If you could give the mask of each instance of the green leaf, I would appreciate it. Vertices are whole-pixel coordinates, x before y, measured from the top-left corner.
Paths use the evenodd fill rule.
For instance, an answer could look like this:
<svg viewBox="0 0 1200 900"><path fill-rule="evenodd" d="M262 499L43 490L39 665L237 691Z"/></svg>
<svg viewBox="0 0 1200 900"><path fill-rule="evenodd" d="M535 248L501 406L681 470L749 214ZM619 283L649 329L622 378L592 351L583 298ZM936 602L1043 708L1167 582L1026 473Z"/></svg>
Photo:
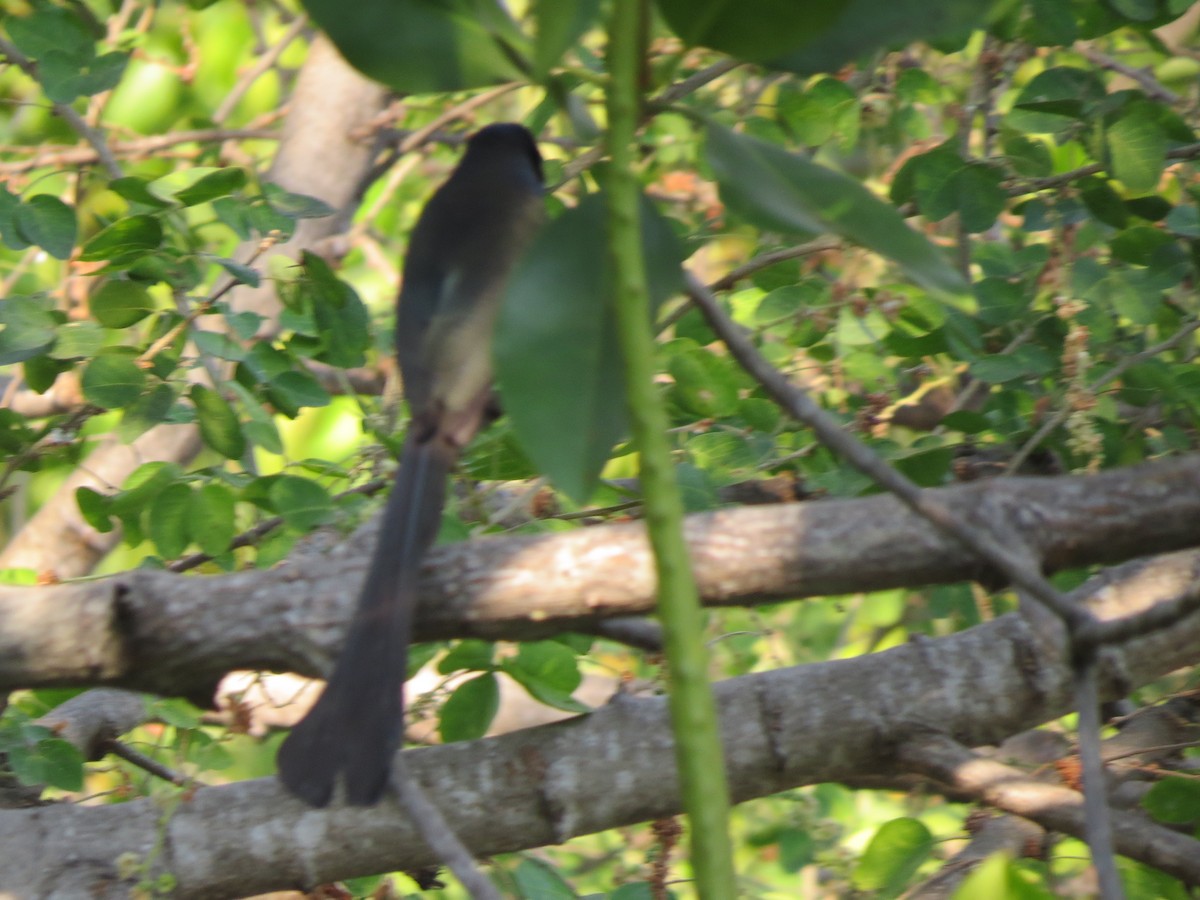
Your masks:
<svg viewBox="0 0 1200 900"><path fill-rule="evenodd" d="M723 360L707 350L697 349L672 355L668 362L668 371L675 383L670 396L684 409L702 418L719 418L731 415L736 410L738 399L738 386L735 373L729 360Z"/></svg>
<svg viewBox="0 0 1200 900"><path fill-rule="evenodd" d="M688 44L708 46L742 59L805 74L835 70L854 57L880 47L900 45L916 38L928 39L937 36L964 35L982 22L993 5L985 0L944 0L934 6L922 0L893 0L887 4L865 0L764 0L755 4L733 0L658 0L657 5L670 27Z"/></svg>
<svg viewBox="0 0 1200 900"><path fill-rule="evenodd" d="M1106 88L1093 71L1070 67L1054 67L1039 73L1022 89L1014 100L1013 108L1005 118L1005 124L1019 133L1056 133L1074 125L1088 114L1093 106L1106 97Z"/></svg>
<svg viewBox="0 0 1200 900"><path fill-rule="evenodd" d="M225 333L203 330L194 327L191 333L191 337L197 348L201 352L218 358L237 362L245 358L247 351L245 347Z"/></svg>
<svg viewBox="0 0 1200 900"><path fill-rule="evenodd" d="M160 556L167 560L181 556L191 541L191 525L194 519L198 527L202 527L199 512L193 510L193 491L186 483L176 482L165 487L150 503L148 521L148 535L155 545Z"/></svg>
<svg viewBox="0 0 1200 900"><path fill-rule="evenodd" d="M27 55L36 59L52 51L60 51L84 61L94 54L94 42L80 18L66 9L48 4L37 4L32 15L7 17L5 25L14 44Z"/></svg>
<svg viewBox="0 0 1200 900"><path fill-rule="evenodd" d="M902 167L893 183L892 196L894 202L915 201L922 214L932 221L939 221L952 213L958 213L963 226L970 232L979 232L991 227L1007 202L1007 195L1002 187L1003 175L999 170L981 163L964 160L948 142L931 151L913 157Z"/></svg>
<svg viewBox="0 0 1200 900"><path fill-rule="evenodd" d="M189 531L203 552L211 556L218 556L226 552L236 532L234 513L235 500L231 491L221 483L211 482L201 486L191 499L191 512L193 519Z"/></svg>
<svg viewBox="0 0 1200 900"><path fill-rule="evenodd" d="M146 706L146 715L148 719L159 720L173 727L181 729L194 729L199 728L203 720L203 715L197 707L185 700L174 698L165 699L157 698L147 699Z"/></svg>
<svg viewBox="0 0 1200 900"><path fill-rule="evenodd" d="M315 22L327 33L346 60L369 77L405 94L464 90L522 78L521 70L512 62L512 54L519 54L522 41L504 10L491 0L458 0L454 2L432 2L428 0L359 0L350 16L341 0L305 0L304 5Z"/></svg>
<svg viewBox="0 0 1200 900"><path fill-rule="evenodd" d="M147 289L139 283L122 279L108 280L91 298L89 305L94 318L106 328L119 329L128 327L140 321L156 309L156 303Z"/></svg>
<svg viewBox="0 0 1200 900"><path fill-rule="evenodd" d="M536 33L533 50L534 78L540 81L545 79L551 69L558 64L564 53L598 20L600 7L599 0L578 0L566 4L560 0L534 0L533 15L536 22Z"/></svg>
<svg viewBox="0 0 1200 900"><path fill-rule="evenodd" d="M1142 799L1141 804L1157 821L1169 824L1184 825L1197 822L1200 818L1200 783L1193 779L1181 777L1166 777L1154 784Z"/></svg>
<svg viewBox="0 0 1200 900"><path fill-rule="evenodd" d="M83 392L88 401L103 408L109 409L127 406L138 399L145 387L146 374L129 355L112 353L98 356L87 365L81 380Z"/></svg>
<svg viewBox="0 0 1200 900"><path fill-rule="evenodd" d="M149 188L151 181L147 179L135 176L126 176L109 182L108 188L130 202L160 209L170 207L170 202L154 195Z"/></svg>
<svg viewBox="0 0 1200 900"><path fill-rule="evenodd" d="M801 143L817 147L835 136L840 136L840 146L845 149L853 148L859 134L860 112L858 98L848 86L834 78L821 78L801 94L783 94L780 99L780 112Z"/></svg>
<svg viewBox="0 0 1200 900"><path fill-rule="evenodd" d="M19 781L27 785L47 785L69 791L80 791L83 786L83 755L74 745L63 739L48 737L37 741L34 746L10 748L8 755L8 763Z"/></svg>
<svg viewBox="0 0 1200 900"><path fill-rule="evenodd" d="M202 440L210 447L230 459L240 459L245 451L245 440L238 423L237 415L227 401L217 392L202 385L194 385L191 390L190 397L196 409Z"/></svg>
<svg viewBox="0 0 1200 900"><path fill-rule="evenodd" d="M60 325L53 346L49 351L50 358L62 360L90 359L97 354L104 345L104 330L94 322L69 322L64 325Z"/></svg>
<svg viewBox="0 0 1200 900"><path fill-rule="evenodd" d="M261 282L261 277L258 271L252 267L227 258L219 257L215 261L224 268L237 282L258 288Z"/></svg>
<svg viewBox="0 0 1200 900"><path fill-rule="evenodd" d="M504 660L503 670L526 689L529 694L541 702L562 710L581 713L588 712L590 708L571 697L582 681L575 652L556 641L541 641L522 644L516 657Z"/></svg>
<svg viewBox="0 0 1200 900"><path fill-rule="evenodd" d="M307 531L330 520L333 513L333 505L327 490L315 481L293 475L281 475L271 485L267 494L273 506L289 527L301 531Z"/></svg>
<svg viewBox="0 0 1200 900"><path fill-rule="evenodd" d="M607 255L596 250L604 245L605 217L602 195L592 194L545 226L510 280L497 325L494 348L498 385L519 443L537 469L548 476L559 489L580 503L587 501L612 448L625 430L624 378L614 324L609 313L609 271ZM658 304L677 289L682 254L673 232L647 201L642 206L643 243L652 302ZM563 292L562 284L572 284L572 290Z"/></svg>
<svg viewBox="0 0 1200 900"><path fill-rule="evenodd" d="M0 303L0 365L8 365L28 360L45 352L55 343L58 323L47 306L47 302L39 299L20 297L15 297Z"/></svg>
<svg viewBox="0 0 1200 900"><path fill-rule="evenodd" d="M124 259L154 250L161 245L163 234L161 224L157 216L145 215L133 215L118 220L95 235L84 244L79 259L86 261Z"/></svg>
<svg viewBox="0 0 1200 900"><path fill-rule="evenodd" d="M231 381L228 386L233 390L249 418L243 425L243 432L253 444L269 452L282 455L285 450L273 417L261 404L256 396L242 384L237 381Z"/></svg>
<svg viewBox="0 0 1200 900"><path fill-rule="evenodd" d="M499 707L499 687L495 674L485 673L464 682L458 686L442 706L439 718L439 734L445 743L477 739L485 734Z"/></svg>
<svg viewBox="0 0 1200 900"><path fill-rule="evenodd" d="M908 883L922 863L930 856L934 845L933 837L926 826L913 818L899 818L886 823L878 830L860 859L852 877L853 885L860 890L877 890L889 894L897 893Z"/></svg>
<svg viewBox="0 0 1200 900"><path fill-rule="evenodd" d="M111 505L110 498L88 487L81 487L76 489L75 496L77 505L85 521L98 532L107 533L113 529L113 523L110 515Z"/></svg>
<svg viewBox="0 0 1200 900"><path fill-rule="evenodd" d="M111 507L114 514L124 516L135 513L141 513L146 505L163 490L182 476L182 470L177 463L163 462L150 462L140 466L129 475L122 486L122 491L111 499Z"/></svg>
<svg viewBox="0 0 1200 900"><path fill-rule="evenodd" d="M513 875L519 897L529 900L574 900L579 896L557 872L545 863L538 860L526 859L521 861Z"/></svg>
<svg viewBox="0 0 1200 900"><path fill-rule="evenodd" d="M20 235L17 228L17 215L22 203L19 196L8 191L3 184L0 184L0 239L7 246L15 250L21 250L29 247L29 242L23 239Z"/></svg>
<svg viewBox="0 0 1200 900"><path fill-rule="evenodd" d="M1130 193L1135 196L1150 194L1156 190L1166 162L1167 138L1160 127L1157 114L1150 103L1135 103L1115 122L1106 128L1106 142L1112 165L1112 174L1122 182Z"/></svg>
<svg viewBox="0 0 1200 900"><path fill-rule="evenodd" d="M174 388L169 383L159 382L140 396L124 410L121 421L116 428L116 433L119 439L126 443L130 443L150 428L167 420L175 402L176 396Z"/></svg>
<svg viewBox="0 0 1200 900"><path fill-rule="evenodd" d="M323 347L313 358L339 368L349 368L362 365L366 362L365 352L370 343L369 318L367 311L357 293L346 283L338 278L320 256L304 251L301 261L306 277L302 285L312 304L312 312Z"/></svg>
<svg viewBox="0 0 1200 900"><path fill-rule="evenodd" d="M960 295L967 287L944 253L921 235L908 227L894 207L881 201L856 180L765 142L739 135L711 123L707 127L707 157L720 184L721 195L731 207L764 228L806 234L830 230L894 260L915 282L935 293Z"/></svg>
<svg viewBox="0 0 1200 900"><path fill-rule="evenodd" d="M329 394L309 372L291 370L271 379L266 388L267 395L283 414L293 418L302 407L318 407L328 405L331 399Z"/></svg>
<svg viewBox="0 0 1200 900"><path fill-rule="evenodd" d="M336 210L320 199L307 195L290 192L273 183L265 182L262 186L265 197L273 210L290 219L321 218L332 215Z"/></svg>
<svg viewBox="0 0 1200 900"><path fill-rule="evenodd" d="M146 189L152 197L170 204L190 206L209 201L228 195L244 186L246 179L245 172L239 168L196 167L172 172L148 183Z"/></svg>
<svg viewBox="0 0 1200 900"><path fill-rule="evenodd" d="M15 223L19 235L30 243L41 247L57 259L65 260L70 257L76 240L77 226L74 210L56 197L46 194L39 194L29 198L16 210Z"/></svg>
<svg viewBox="0 0 1200 900"><path fill-rule="evenodd" d="M128 53L112 52L83 61L78 57L54 49L41 58L38 69L39 78L48 98L57 103L66 104L81 96L90 96L116 87L124 73L129 57Z"/></svg>
<svg viewBox="0 0 1200 900"><path fill-rule="evenodd" d="M438 663L437 670L440 674L451 674L458 671L485 671L492 668L495 655L495 645L491 642L475 639L464 639L455 644Z"/></svg>

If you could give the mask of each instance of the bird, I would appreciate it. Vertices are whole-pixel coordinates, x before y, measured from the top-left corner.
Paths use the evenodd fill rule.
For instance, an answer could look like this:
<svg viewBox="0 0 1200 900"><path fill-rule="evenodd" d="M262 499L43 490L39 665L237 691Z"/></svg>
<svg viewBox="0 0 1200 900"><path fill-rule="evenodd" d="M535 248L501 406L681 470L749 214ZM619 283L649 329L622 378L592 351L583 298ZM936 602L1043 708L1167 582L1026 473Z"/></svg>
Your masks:
<svg viewBox="0 0 1200 900"><path fill-rule="evenodd" d="M374 806L384 794L403 733L403 692L421 564L439 531L449 473L476 432L500 413L493 387L491 337L510 275L545 218L542 159L532 132L517 123L495 123L470 135L461 162L425 205L411 234L397 305L395 348L410 417L393 488L384 509L374 552L343 647L318 701L283 741L277 756L278 777L289 792L314 808L329 805L340 776L347 804Z"/></svg>

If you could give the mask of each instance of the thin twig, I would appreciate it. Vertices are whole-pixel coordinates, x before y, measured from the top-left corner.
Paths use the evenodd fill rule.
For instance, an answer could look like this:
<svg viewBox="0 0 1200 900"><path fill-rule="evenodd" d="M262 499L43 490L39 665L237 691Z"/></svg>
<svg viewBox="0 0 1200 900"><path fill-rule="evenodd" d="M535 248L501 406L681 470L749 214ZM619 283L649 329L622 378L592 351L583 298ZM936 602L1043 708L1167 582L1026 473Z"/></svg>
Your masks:
<svg viewBox="0 0 1200 900"><path fill-rule="evenodd" d="M1074 49L1090 61L1101 67L1114 71L1136 82L1150 97L1172 105L1180 103L1182 99L1179 95L1164 86L1146 70L1127 65L1083 42L1075 42Z"/></svg>
<svg viewBox="0 0 1200 900"><path fill-rule="evenodd" d="M402 754L398 754L394 765L389 783L399 803L436 858L449 867L474 900L501 900L501 895L492 882L479 870L471 853L452 830L439 809L428 797L409 771Z"/></svg>
<svg viewBox="0 0 1200 900"><path fill-rule="evenodd" d="M290 25L280 40L266 50L251 68L246 71L222 101L211 117L214 122L220 124L226 119L256 80L274 66L284 51L301 33L308 24L307 15L301 14Z"/></svg>
<svg viewBox="0 0 1200 900"><path fill-rule="evenodd" d="M177 786L181 786L197 782L174 771L150 757L115 739L108 739L103 744L103 749L112 754L144 770L150 774Z"/></svg>
<svg viewBox="0 0 1200 900"><path fill-rule="evenodd" d="M97 158L112 179L122 177L122 170L106 141L102 132L91 126L70 105L51 101L56 114L66 121L94 150ZM36 65L7 40L0 36L0 52L34 80L38 81Z"/></svg>

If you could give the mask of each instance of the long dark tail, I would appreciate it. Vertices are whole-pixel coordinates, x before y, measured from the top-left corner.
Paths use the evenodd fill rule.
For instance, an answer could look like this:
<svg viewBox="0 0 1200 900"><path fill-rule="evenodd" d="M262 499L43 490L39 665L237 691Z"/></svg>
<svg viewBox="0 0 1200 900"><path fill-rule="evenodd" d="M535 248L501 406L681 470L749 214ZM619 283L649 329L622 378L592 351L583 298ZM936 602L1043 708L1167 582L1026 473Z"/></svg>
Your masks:
<svg viewBox="0 0 1200 900"><path fill-rule="evenodd" d="M405 443L393 490L387 503L372 561L343 650L318 702L281 745L277 760L280 780L291 793L314 807L325 807L330 802L339 772L344 776L347 802L357 805L376 804L386 788L393 758L403 733L403 691L421 561L437 536L445 497L446 479L458 453L437 437L412 435Z"/></svg>

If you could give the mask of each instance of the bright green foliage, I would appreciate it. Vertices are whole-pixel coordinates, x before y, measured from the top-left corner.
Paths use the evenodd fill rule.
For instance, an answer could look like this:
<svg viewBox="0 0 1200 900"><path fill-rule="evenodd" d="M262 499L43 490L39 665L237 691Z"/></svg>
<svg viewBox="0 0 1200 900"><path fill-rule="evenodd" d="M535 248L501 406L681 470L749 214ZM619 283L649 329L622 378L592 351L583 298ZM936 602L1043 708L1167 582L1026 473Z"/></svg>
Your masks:
<svg viewBox="0 0 1200 900"><path fill-rule="evenodd" d="M546 158L549 221L507 298L494 348L505 415L465 451L442 538L501 532L552 533L579 526L573 519L523 522L474 498L544 474L560 511L624 515L638 496L612 325L602 204L603 165L575 166L604 139L605 64L600 2L497 4L483 0L380 0L302 5L356 66L386 82L401 98L360 138L389 150L438 119L431 139L378 170L340 236L288 263L265 261L270 248L336 213L321 199L271 183L269 174L311 29L256 76L256 64L293 23L299 5L162 1L117 27L113 4L0 0L0 34L29 64L0 60L0 493L5 538L106 440L134 443L158 427L195 426L204 450L188 462L137 455L138 467L72 494L84 523L123 542L108 570L206 559L206 572L276 564L313 528L349 529L376 510L376 499L346 490L387 474L400 438L389 425L394 401L366 376L388 369L397 271L419 208L459 156L457 136L489 120L522 120L538 132ZM1196 34L1173 29L1190 0L844 0L656 0L650 15L635 173L644 191L643 248L657 304L656 387L666 404L675 472L688 511L721 509L751 487L848 498L877 490L790 420L679 296L679 262L710 283L753 264L718 287L719 303L769 360L911 479L930 487L1001 469L1019 451L1030 452L1022 471L1086 472L1196 451L1200 418L1196 288L1200 266ZM830 896L903 894L939 868L965 838L964 805L823 783L741 805L733 826L742 896L794 896L813 884ZM1016 606L1012 594L953 584L710 612L714 678L854 656L970 628ZM445 676L423 702L444 741L482 737L494 720L504 678L547 707L578 713L586 675L629 676L639 691L664 688L657 661L612 643L568 634L517 646L477 640L415 646L409 660ZM512 896L645 898L659 846L641 825L496 862L498 880ZM96 767L34 721L67 692L18 693L0 723L0 753L17 781L106 797L179 793L110 758ZM136 742L163 762L211 782L269 774L272 744L202 723L200 712L179 700L158 700ZM965 878L958 897L1044 898L1087 868L1085 848L1065 841L1044 861L992 856ZM1142 806L1157 821L1196 831L1195 782L1167 776L1149 788ZM1119 861L1130 897L1187 897L1182 884L1140 860ZM91 123L121 170L114 178L69 122L68 109ZM1187 669L1136 691L1142 705L1197 687ZM691 872L678 846L667 857L670 886L685 897ZM247 287L279 298L280 312L246 309ZM750 62L709 81L690 77L730 58ZM476 107L477 89L510 82L517 87ZM39 573L17 569L4 577L23 586ZM1090 573L1055 573L1065 586Z"/></svg>

